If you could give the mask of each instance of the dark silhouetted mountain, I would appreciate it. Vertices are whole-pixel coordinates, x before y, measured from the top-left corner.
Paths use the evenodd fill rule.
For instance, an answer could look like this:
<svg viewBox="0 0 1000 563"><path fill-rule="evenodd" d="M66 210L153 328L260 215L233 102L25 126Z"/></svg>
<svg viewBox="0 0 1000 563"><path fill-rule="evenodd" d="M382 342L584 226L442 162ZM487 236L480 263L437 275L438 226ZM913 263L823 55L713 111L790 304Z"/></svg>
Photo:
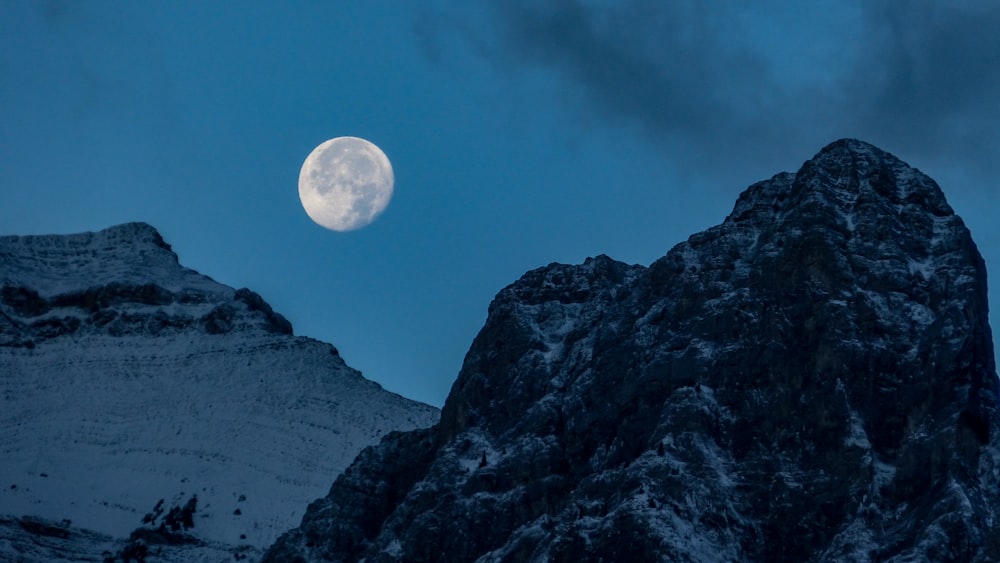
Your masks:
<svg viewBox="0 0 1000 563"><path fill-rule="evenodd" d="M575 266L555 264L529 272L496 296L435 427L391 435L361 453L323 498L311 504L298 528L282 536L264 558L268 561L554 561L1000 561L998 389L987 311L986 271L969 232L932 179L887 153L859 140L840 140L828 146L794 173L783 173L747 188L723 224L692 236L648 267L629 265L601 256Z"/></svg>
<svg viewBox="0 0 1000 563"><path fill-rule="evenodd" d="M146 224L130 223L98 232L64 236L0 237L0 561L98 560L135 529L146 526L149 541L178 541L154 535L157 525L182 523L187 543L173 550L173 561L230 560L229 547L240 546L235 554L254 556L299 521L308 502L328 491L330 481L363 449L391 431L427 427L438 420L438 409L391 394L346 365L332 345L293 335L291 324L250 289L236 290L182 266L158 232ZM161 515L152 510L162 498Z"/></svg>

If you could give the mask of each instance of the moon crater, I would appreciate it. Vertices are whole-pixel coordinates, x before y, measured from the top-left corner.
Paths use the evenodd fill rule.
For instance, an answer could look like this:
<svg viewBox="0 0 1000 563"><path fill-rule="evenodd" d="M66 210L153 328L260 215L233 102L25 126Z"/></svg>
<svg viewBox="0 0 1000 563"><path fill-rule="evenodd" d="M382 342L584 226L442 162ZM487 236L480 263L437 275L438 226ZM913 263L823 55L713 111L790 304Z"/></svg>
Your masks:
<svg viewBox="0 0 1000 563"><path fill-rule="evenodd" d="M391 200L394 186L394 177L391 165L385 154L373 143L357 137L336 137L317 146L304 161L299 176L299 196L305 211L312 220L323 227L336 231L349 231L359 229L369 224L383 212Z"/></svg>

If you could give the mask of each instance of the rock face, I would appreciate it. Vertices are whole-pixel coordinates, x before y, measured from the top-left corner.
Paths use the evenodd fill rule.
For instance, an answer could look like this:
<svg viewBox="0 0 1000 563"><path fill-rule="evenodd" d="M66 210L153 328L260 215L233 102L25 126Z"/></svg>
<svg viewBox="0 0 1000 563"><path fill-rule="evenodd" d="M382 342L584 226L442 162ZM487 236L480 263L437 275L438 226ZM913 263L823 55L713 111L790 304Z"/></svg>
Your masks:
<svg viewBox="0 0 1000 563"><path fill-rule="evenodd" d="M795 174L783 173L747 188L724 223L691 237L647 268L598 257L576 266L553 264L530 272L498 294L449 395L437 427L391 435L362 453L322 499L310 505L300 527L283 536L267 553L267 561L917 561L1000 561L998 389L987 311L985 267L968 231L931 179L891 155L858 140L840 140L826 147Z"/></svg>
<svg viewBox="0 0 1000 563"><path fill-rule="evenodd" d="M56 529L67 538L126 538L163 498L163 515L145 527L154 529L174 506L183 506L197 495L194 528L186 532L211 551L202 554L210 561L228 546L241 546L238 555L261 550L298 522L308 502L328 491L329 483L363 449L391 431L429 426L438 420L438 410L388 392L346 365L332 345L293 335L291 324L251 290L230 288L179 264L177 257L153 227L135 222L99 232L65 236L0 237L0 517L0 559L53 560L75 551L73 545L48 552L3 549L24 542L24 531ZM54 524L24 527L25 514ZM189 541L178 561L196 561Z"/></svg>

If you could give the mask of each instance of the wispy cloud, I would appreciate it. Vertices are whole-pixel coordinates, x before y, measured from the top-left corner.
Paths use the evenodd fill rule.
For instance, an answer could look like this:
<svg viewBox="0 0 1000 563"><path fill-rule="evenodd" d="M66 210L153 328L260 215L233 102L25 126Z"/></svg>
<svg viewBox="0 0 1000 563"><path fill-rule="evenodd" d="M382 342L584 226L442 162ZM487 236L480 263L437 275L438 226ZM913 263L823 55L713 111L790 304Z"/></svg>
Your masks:
<svg viewBox="0 0 1000 563"><path fill-rule="evenodd" d="M736 3L570 0L505 0L492 3L489 13L451 12L436 18L421 18L419 26L445 25L420 34L426 38L449 29L465 38L484 58L503 68L539 68L558 75L564 95L579 95L586 109L600 118L630 124L654 141L664 143L700 166L723 155L730 162L802 156L803 145L814 148L838 136L858 136L921 159L944 157L988 173L1000 172L994 158L1000 142L1000 43L995 38L1000 25L1000 4L989 2L846 2L834 9L803 8L800 3L768 2L748 8Z"/></svg>
<svg viewBox="0 0 1000 563"><path fill-rule="evenodd" d="M846 114L853 105L865 110L859 117L867 124L914 148L926 143L933 149L969 155L971 165L997 172L995 155L1000 147L1000 56L1000 42L996 39L1000 25L1000 4L993 2L964 2L938 3L926 1L910 2L903 8L896 2L867 3L865 23L869 30L868 39L862 48L869 54L854 70L856 89L843 92Z"/></svg>

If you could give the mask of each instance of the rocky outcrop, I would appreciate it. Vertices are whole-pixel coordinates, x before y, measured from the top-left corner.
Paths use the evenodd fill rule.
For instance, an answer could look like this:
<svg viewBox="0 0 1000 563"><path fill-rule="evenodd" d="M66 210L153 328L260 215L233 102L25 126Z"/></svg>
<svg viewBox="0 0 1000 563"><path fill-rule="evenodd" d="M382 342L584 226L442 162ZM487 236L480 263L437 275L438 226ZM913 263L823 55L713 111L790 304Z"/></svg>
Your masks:
<svg viewBox="0 0 1000 563"><path fill-rule="evenodd" d="M783 173L747 188L723 224L691 237L647 268L598 257L577 266L554 264L531 272L498 294L445 404L440 423L431 430L395 434L362 454L335 482L328 496L311 504L299 528L283 536L264 557L269 561L911 561L1000 561L998 386L987 314L985 267L968 231L932 180L891 155L858 140L840 140L826 147L795 174Z"/></svg>

